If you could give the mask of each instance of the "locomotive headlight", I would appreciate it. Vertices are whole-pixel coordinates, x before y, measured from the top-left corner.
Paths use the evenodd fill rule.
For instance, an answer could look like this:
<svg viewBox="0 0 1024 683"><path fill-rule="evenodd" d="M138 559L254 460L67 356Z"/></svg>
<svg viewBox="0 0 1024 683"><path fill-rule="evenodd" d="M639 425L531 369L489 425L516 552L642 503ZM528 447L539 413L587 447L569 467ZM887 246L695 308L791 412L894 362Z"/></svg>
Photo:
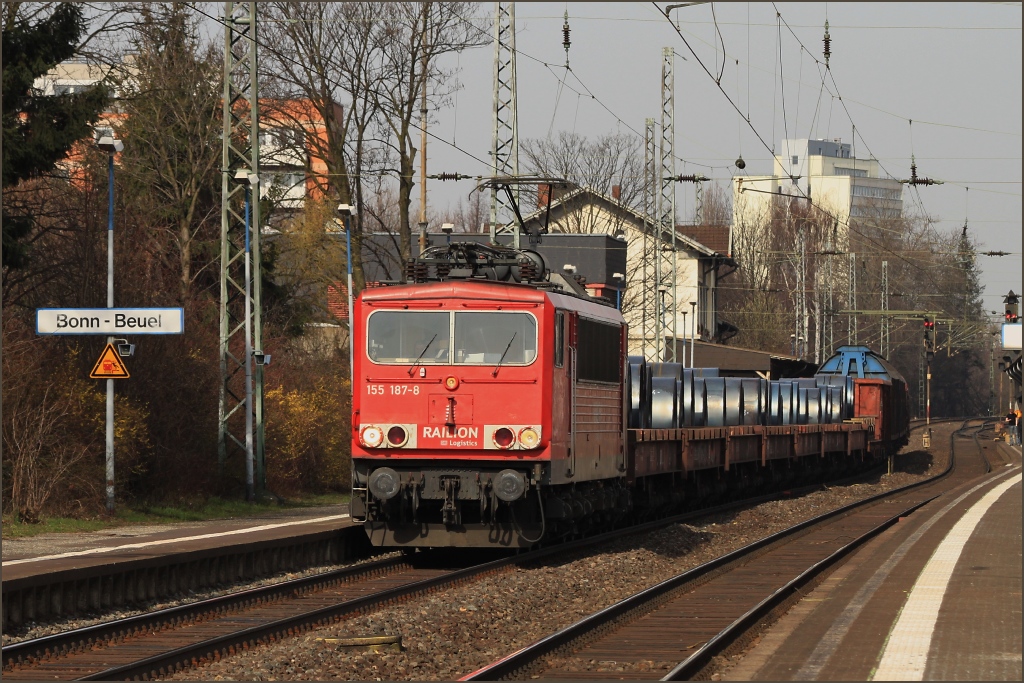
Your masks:
<svg viewBox="0 0 1024 683"><path fill-rule="evenodd" d="M501 449L508 449L515 443L515 434L509 427L500 427L493 432L493 440L496 446Z"/></svg>
<svg viewBox="0 0 1024 683"><path fill-rule="evenodd" d="M407 443L408 439L408 434L405 429L405 428L399 425L394 425L387 431L387 440L389 445L393 447L401 447Z"/></svg>
<svg viewBox="0 0 1024 683"><path fill-rule="evenodd" d="M374 448L378 447L382 444L384 437L383 431L379 426L371 425L363 428L360 434L360 439L363 445Z"/></svg>
<svg viewBox="0 0 1024 683"><path fill-rule="evenodd" d="M459 385L459 381L457 377L453 376L448 376L444 382L445 388L450 391L457 389Z"/></svg>
<svg viewBox="0 0 1024 683"><path fill-rule="evenodd" d="M523 448L528 449L536 448L539 444L540 440L540 435L533 427L526 427L520 431L518 438L520 444Z"/></svg>

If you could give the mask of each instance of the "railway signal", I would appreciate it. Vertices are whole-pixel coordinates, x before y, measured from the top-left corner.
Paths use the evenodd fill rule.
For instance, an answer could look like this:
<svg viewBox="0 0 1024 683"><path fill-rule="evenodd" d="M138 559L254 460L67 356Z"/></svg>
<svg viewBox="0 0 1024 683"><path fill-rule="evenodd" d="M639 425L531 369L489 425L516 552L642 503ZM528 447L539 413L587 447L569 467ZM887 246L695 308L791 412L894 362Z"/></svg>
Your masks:
<svg viewBox="0 0 1024 683"><path fill-rule="evenodd" d="M924 344L927 357L929 361L933 358L935 350L935 338L934 321L929 317L924 317Z"/></svg>
<svg viewBox="0 0 1024 683"><path fill-rule="evenodd" d="M1004 299L1004 323L1011 324L1019 322L1019 297L1011 290Z"/></svg>

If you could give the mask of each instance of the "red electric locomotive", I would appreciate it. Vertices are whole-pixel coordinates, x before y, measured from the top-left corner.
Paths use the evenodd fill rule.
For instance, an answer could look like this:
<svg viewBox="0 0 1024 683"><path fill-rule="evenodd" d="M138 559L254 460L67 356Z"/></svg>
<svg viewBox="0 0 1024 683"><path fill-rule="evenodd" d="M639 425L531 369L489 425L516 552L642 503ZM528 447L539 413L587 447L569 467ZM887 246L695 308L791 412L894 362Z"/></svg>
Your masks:
<svg viewBox="0 0 1024 683"><path fill-rule="evenodd" d="M365 290L356 301L354 328L352 518L363 523L373 545L391 547L529 547L543 539L611 526L633 513L657 514L684 504L701 504L727 492L798 483L863 466L907 443L907 386L898 372L866 347L841 347L815 377L789 380L719 377L716 369L691 370L672 363L649 363L626 355L627 330L621 314L607 301L591 298L572 278L548 271L541 256L533 251L466 243L431 248L409 263L405 284Z"/></svg>
<svg viewBox="0 0 1024 683"><path fill-rule="evenodd" d="M618 310L564 288L569 294L519 283L455 278L443 281L364 290L355 309L355 349L353 393L353 518L362 519L375 546L529 546L539 540L553 511L543 505L573 505L558 498L542 499L540 488L602 481L600 502L610 511L621 508L628 491L614 484L625 474L624 413L621 387L626 328Z"/></svg>

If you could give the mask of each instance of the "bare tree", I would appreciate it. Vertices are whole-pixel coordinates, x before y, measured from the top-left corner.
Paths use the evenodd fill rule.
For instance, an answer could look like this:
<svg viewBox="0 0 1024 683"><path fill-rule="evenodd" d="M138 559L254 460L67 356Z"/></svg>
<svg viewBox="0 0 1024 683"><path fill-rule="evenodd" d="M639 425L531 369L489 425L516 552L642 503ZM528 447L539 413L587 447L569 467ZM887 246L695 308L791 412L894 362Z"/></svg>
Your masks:
<svg viewBox="0 0 1024 683"><path fill-rule="evenodd" d="M264 92L272 95L264 104L264 125L288 128L297 132L298 148L291 151L303 154L309 177L320 193L336 203L355 204L356 212L350 223L353 241L353 277L356 290L362 289L364 278L361 251L365 198L362 174L381 162L381 143L370 136L379 113L371 101L370 93L380 85L380 47L372 3L293 2L266 3L263 48L265 57L261 64ZM320 160L326 168L326 174L316 174L311 166L314 159ZM323 129L312 130L314 118Z"/></svg>
<svg viewBox="0 0 1024 683"><path fill-rule="evenodd" d="M565 178L580 187L611 196L615 186L619 188L619 201L625 205L636 209L642 207L644 184L642 141L630 134L617 133L604 135L592 140L576 133L561 131L556 138L541 138L524 140L521 146L529 172L544 176Z"/></svg>
<svg viewBox="0 0 1024 683"><path fill-rule="evenodd" d="M204 238L214 240L219 206L220 90L221 57L212 45L203 45L197 33L197 22L184 3L141 7L142 22L136 27L132 42L138 54L117 75L122 95L123 122L119 126L126 148L121 162L127 191L147 208L153 228L166 231L178 260L180 301L186 302L195 276L195 242ZM168 266L173 255L164 250L157 255Z"/></svg>
<svg viewBox="0 0 1024 683"><path fill-rule="evenodd" d="M379 19L383 61L380 84L372 93L375 105L381 113L385 137L391 157L397 165L389 170L397 174L399 219L398 232L401 257L406 260L411 254L411 235L410 210L414 177L414 162L417 155L416 138L421 130L416 122L420 112L422 89L427 88L428 107L436 108L444 105L459 86L454 70L441 68L439 58L444 55L487 43L491 38L473 20L476 3L454 2L399 2L375 5Z"/></svg>

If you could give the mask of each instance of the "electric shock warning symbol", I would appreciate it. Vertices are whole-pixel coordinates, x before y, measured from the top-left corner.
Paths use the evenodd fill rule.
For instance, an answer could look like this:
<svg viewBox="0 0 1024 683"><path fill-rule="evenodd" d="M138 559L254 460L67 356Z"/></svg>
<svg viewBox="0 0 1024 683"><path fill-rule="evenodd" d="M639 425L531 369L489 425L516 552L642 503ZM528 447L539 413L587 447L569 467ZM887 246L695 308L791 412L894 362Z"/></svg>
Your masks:
<svg viewBox="0 0 1024 683"><path fill-rule="evenodd" d="M90 378L97 379L111 379L130 378L129 373L113 344L108 343L100 357L94 366L90 374Z"/></svg>

